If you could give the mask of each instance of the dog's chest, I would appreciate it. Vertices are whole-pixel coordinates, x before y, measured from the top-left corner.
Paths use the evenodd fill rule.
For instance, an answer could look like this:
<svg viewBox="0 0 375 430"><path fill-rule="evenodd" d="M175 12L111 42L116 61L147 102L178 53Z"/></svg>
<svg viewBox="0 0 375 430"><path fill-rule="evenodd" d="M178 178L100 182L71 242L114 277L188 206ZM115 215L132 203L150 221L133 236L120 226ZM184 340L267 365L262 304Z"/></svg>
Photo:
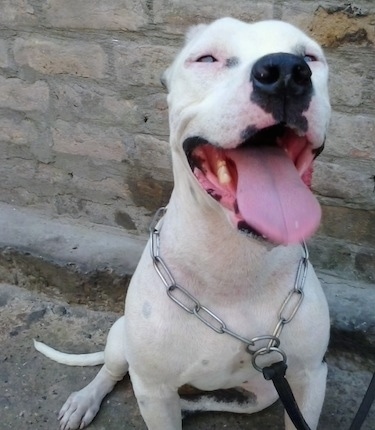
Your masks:
<svg viewBox="0 0 375 430"><path fill-rule="evenodd" d="M186 345L182 359L183 365L183 370L178 377L180 383L189 384L202 390L213 390L221 388L227 388L244 386L250 383L255 391L256 381L263 385L263 378L260 372L255 369L252 363L253 355L247 348L255 350L266 345L269 342L255 342L253 346L249 347L246 343L222 333L222 335L215 333L208 335L197 339L197 341ZM275 356L261 357L261 365L267 365L280 359L277 355ZM251 330L249 337L253 338ZM260 364L259 359L256 364Z"/></svg>
<svg viewBox="0 0 375 430"><path fill-rule="evenodd" d="M269 339L257 340L257 338L272 334L272 330L277 323L277 310L270 309L265 306L258 306L256 312L246 312L246 305L225 311L219 309L218 314L222 315L228 332L219 333L208 327L193 315L186 315L186 321L174 330L173 336L175 340L176 349L172 348L171 352L179 361L181 383L187 383L203 390L210 390L244 385L247 381L256 379L261 374L252 366L253 353L269 344ZM260 362L265 365L281 358L279 356L272 355L260 358Z"/></svg>

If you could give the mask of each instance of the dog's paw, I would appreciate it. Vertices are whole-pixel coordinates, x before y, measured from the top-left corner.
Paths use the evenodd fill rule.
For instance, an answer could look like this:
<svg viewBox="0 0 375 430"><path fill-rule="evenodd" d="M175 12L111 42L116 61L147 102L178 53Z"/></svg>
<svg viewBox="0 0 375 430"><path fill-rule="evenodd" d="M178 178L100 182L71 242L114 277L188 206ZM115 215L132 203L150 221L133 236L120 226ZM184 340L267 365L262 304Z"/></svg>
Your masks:
<svg viewBox="0 0 375 430"><path fill-rule="evenodd" d="M82 429L89 425L96 415L100 407L101 401L102 399L85 389L71 394L63 406L59 414L58 418L60 422L60 430L71 430Z"/></svg>

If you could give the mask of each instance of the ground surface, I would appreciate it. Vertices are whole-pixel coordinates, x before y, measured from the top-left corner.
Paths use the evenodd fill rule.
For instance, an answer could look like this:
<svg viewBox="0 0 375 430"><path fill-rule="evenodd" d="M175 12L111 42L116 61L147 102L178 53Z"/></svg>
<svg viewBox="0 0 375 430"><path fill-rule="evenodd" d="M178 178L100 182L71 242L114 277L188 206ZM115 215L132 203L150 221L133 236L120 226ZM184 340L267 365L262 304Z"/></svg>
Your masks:
<svg viewBox="0 0 375 430"><path fill-rule="evenodd" d="M0 358L0 400L1 420L0 429L5 430L49 430L58 429L57 413L71 391L77 390L86 384L97 372L99 368L83 368L69 367L52 362L34 350L32 340L35 337L63 350L71 352L86 352L99 350L103 348L108 329L120 314L90 310L83 306L70 306L61 300L52 300L48 296L10 285L0 283L0 339L1 343ZM333 347L328 355L329 373L326 401L321 419L320 430L347 429L368 384L374 367L373 356L366 351L363 355L361 347L363 339L361 334L358 347L345 352L342 348L347 340L339 343L337 347ZM127 378L106 398L98 415L89 428L93 430L145 430L132 391L130 382ZM193 430L217 430L221 429L240 430L274 430L283 429L282 420L282 407L277 404L263 412L252 416L229 414L204 414L187 419L184 424L184 429ZM375 430L375 408L374 406L362 430ZM355 319L348 310L345 317L351 325ZM356 336L351 339L356 343Z"/></svg>

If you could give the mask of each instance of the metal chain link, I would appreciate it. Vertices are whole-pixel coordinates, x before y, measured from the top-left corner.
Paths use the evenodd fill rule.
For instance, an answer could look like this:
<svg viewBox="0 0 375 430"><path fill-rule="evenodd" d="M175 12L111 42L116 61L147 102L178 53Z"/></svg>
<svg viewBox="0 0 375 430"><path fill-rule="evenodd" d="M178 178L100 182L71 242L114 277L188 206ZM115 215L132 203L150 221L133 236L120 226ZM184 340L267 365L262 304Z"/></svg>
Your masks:
<svg viewBox="0 0 375 430"><path fill-rule="evenodd" d="M303 288L306 280L309 262L309 256L306 244L302 242L304 254L299 263L293 288L289 292L287 296L282 304L278 313L278 321L272 334L270 335L264 335L248 339L232 331L227 327L226 323L207 307L202 305L197 298L196 298L180 285L175 280L167 265L160 255L160 233L162 226L164 216L167 208L162 206L156 213L150 226L150 252L154 267L158 275L166 288L166 293L171 300L188 313L195 316L203 323L218 334L226 334L240 341L246 345L246 351L252 355L252 366L261 373L263 369L256 361L258 357L273 353L278 353L286 364L287 358L285 352L279 348L280 344L280 336L285 325L291 322L295 316L302 303L304 296ZM255 348L257 343L262 341L268 341L267 346L263 347Z"/></svg>

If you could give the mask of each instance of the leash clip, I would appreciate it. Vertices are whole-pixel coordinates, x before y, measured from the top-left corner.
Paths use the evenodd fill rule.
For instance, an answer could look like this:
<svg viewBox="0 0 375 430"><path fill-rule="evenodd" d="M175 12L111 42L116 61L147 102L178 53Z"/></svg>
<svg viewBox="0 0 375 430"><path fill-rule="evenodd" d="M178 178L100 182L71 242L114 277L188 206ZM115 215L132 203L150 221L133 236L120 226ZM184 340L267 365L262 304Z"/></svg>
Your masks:
<svg viewBox="0 0 375 430"><path fill-rule="evenodd" d="M277 347L279 346L274 346L268 347L268 346L259 349L253 353L252 354L252 364L255 369L264 374L265 370L267 373L266 369L270 369L273 365L264 367L259 366L256 361L259 356L263 356L274 352L280 354L283 360L277 363L283 363L285 367L285 372L287 367L286 363L287 361L287 357L284 351ZM271 378L266 378L266 376L263 377L268 380L273 379Z"/></svg>

